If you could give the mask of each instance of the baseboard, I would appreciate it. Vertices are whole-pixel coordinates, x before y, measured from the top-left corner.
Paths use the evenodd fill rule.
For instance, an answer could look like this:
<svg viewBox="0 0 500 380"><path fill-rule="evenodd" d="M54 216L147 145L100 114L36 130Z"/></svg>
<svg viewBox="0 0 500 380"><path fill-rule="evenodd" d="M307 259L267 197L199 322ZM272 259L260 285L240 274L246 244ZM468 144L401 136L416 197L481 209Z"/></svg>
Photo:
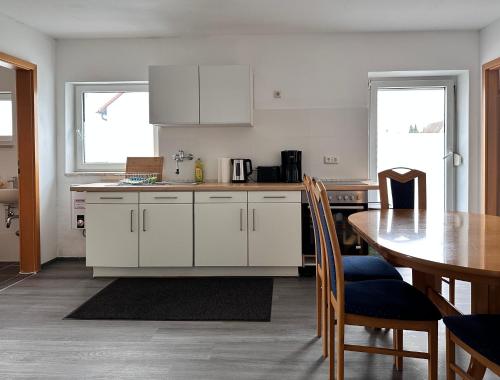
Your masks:
<svg viewBox="0 0 500 380"><path fill-rule="evenodd" d="M85 257L56 257L42 264L41 267L43 268L54 263L59 262L72 262L79 261L83 262L85 261Z"/></svg>

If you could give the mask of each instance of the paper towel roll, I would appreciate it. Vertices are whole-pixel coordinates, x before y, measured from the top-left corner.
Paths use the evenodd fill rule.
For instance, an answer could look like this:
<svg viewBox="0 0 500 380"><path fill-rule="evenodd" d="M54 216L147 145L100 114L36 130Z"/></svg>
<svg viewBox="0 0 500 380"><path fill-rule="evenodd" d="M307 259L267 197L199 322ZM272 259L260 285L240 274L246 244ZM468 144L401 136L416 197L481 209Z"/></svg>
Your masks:
<svg viewBox="0 0 500 380"><path fill-rule="evenodd" d="M231 159L229 158L218 158L218 182L221 183L229 183L231 178Z"/></svg>

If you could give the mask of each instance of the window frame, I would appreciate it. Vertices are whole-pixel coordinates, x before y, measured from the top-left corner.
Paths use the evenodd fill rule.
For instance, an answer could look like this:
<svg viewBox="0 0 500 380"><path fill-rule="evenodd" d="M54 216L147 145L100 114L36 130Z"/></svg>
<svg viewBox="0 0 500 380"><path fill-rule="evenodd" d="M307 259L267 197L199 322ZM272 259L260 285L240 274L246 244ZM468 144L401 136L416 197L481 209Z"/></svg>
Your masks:
<svg viewBox="0 0 500 380"><path fill-rule="evenodd" d="M379 88L391 88L395 89L400 88L425 87L441 87L446 89L446 115L447 113L445 128L446 137L445 144L445 151L450 152L457 152L456 97L457 79L454 77L416 77L410 78L400 77L394 78L378 78L369 80L369 127L368 146L369 152L368 156L369 178L373 181L378 182L377 162L377 113L378 109L377 98ZM456 169L453 164L453 159L448 159L445 166L445 179L446 183L445 200L445 206L448 211L455 211L456 195ZM378 195L376 200L371 197L370 201L378 202Z"/></svg>
<svg viewBox="0 0 500 380"><path fill-rule="evenodd" d="M74 129L75 159L75 172L125 172L126 163L115 164L107 163L86 163L84 162L83 105L83 94L86 92L149 92L149 87L148 82L94 82L90 83L74 83L74 118L75 116ZM153 125L154 150L153 155L158 156L158 128Z"/></svg>
<svg viewBox="0 0 500 380"><path fill-rule="evenodd" d="M16 121L16 113L15 94L10 91L0 91L0 100L11 100L12 120L12 135L0 135L0 147L11 147L15 145L16 131L15 125Z"/></svg>

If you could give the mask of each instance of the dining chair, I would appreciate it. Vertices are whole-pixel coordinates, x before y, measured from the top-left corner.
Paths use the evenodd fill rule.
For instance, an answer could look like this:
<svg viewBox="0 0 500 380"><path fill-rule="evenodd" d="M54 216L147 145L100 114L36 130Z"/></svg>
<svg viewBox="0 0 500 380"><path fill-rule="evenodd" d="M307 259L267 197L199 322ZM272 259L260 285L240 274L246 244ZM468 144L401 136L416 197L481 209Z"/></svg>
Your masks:
<svg viewBox="0 0 500 380"><path fill-rule="evenodd" d="M345 351L363 352L367 353L389 355L396 357L408 357L424 359L428 360L428 380L437 380L438 336L438 322L441 318L440 312L424 294L410 284L400 280L372 280L356 282L345 282L342 258L333 218L330 212L325 212L329 207L329 202L326 190L322 182L317 180L316 187L320 197L318 208L320 219L320 237L324 244L326 255L325 260L329 289L329 379L334 379L336 374L337 380L344 380L344 357ZM410 351L405 350L396 339L393 343L393 348L387 348L349 344L345 343L345 325L392 329L400 331L409 330L426 332L428 339L428 352Z"/></svg>
<svg viewBox="0 0 500 380"><path fill-rule="evenodd" d="M447 380L454 380L457 373L461 378L468 380L473 378L459 367L455 362L455 345L457 345L469 354L474 359L485 367L489 369L498 376L500 376L500 351L497 344L500 340L500 315L486 315L464 315L444 317L443 321L446 326L446 362Z"/></svg>
<svg viewBox="0 0 500 380"><path fill-rule="evenodd" d="M324 249L320 239L318 205L319 198L315 192L315 180L304 174L304 185L310 210L314 234L315 243L316 265L316 296L317 336L323 337L323 355L326 359L328 355L328 337L327 333L328 323L328 283L324 264ZM390 264L382 258L371 256L342 256L342 260L344 265L344 275L345 281L361 281L377 279L393 279L402 280L400 273Z"/></svg>

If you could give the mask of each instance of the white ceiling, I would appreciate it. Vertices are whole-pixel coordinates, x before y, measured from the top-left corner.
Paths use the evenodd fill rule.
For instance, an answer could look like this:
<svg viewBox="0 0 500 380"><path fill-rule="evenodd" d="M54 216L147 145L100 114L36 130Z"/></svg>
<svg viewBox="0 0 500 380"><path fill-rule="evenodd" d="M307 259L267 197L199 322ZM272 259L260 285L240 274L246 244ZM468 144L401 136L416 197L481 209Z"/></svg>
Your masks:
<svg viewBox="0 0 500 380"><path fill-rule="evenodd" d="M295 33L346 31L397 31L450 30L479 30L500 17L500 0L42 0L0 0L0 12L10 17L56 38L148 37L185 35Z"/></svg>

